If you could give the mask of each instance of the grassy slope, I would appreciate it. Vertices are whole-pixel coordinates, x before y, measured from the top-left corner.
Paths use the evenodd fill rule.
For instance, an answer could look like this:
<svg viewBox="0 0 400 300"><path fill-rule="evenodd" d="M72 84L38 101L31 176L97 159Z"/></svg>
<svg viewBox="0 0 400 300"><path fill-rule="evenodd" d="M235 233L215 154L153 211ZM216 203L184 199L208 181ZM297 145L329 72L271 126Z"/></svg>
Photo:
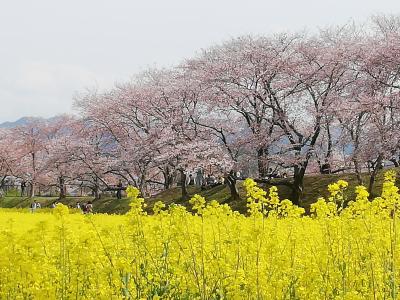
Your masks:
<svg viewBox="0 0 400 300"><path fill-rule="evenodd" d="M345 180L349 182L348 199L352 199L354 194L354 188L357 184L357 182L355 174L336 174L334 175L320 175L306 176L304 184L305 188L302 202L302 206L308 209L310 204L316 201L317 197L324 197L328 196L327 187L329 184L341 179ZM242 182L239 182L238 187L242 200L234 202L230 201L230 196L229 189L225 186L218 186L211 189L202 191L200 188L193 186L188 187L189 194L193 195L197 193L202 195L208 200L216 200L222 203L227 203L235 210L242 212L246 212L246 207L245 192L242 186ZM121 200L114 198L107 197L93 202L95 212L124 214L129 208L129 200L125 198ZM147 205L147 209L150 213L155 202L160 200L167 205L174 203L181 204L189 208L189 202L180 200L181 192L179 186L174 188L164 191L146 200ZM0 207L11 208L27 208L32 200L24 197L8 196L0 199ZM75 206L77 202L86 202L92 199L88 197L69 197L60 202L71 206ZM376 196L380 194L382 187L383 172L379 172L372 195ZM50 207L51 203L57 199L54 197L36 197L37 201L41 203L43 207ZM279 195L282 199L290 197L290 189L285 186L278 186ZM267 189L271 186L263 184L263 187ZM367 183L367 176L365 180Z"/></svg>
<svg viewBox="0 0 400 300"><path fill-rule="evenodd" d="M93 201L94 211L98 212L107 213L125 213L129 208L129 200L127 199L118 200L115 198L105 198L100 200L94 201L92 197L68 197L60 201L58 201L69 206L75 207L77 202L84 203L82 202ZM34 200L25 197L6 196L8 197L0 198L0 207L7 208L30 208L30 203ZM43 208L51 207L52 203L57 200L57 197L35 197L36 200L41 203Z"/></svg>
<svg viewBox="0 0 400 300"><path fill-rule="evenodd" d="M308 210L310 205L316 201L319 197L327 197L329 194L327 190L328 185L341 179L349 182L349 187L347 191L347 196L349 200L354 199L354 189L358 184L357 179L355 174L343 174L323 175L319 175L306 176L304 180L304 195L302 201L302 206ZM190 196L198 192L208 200L217 200L221 203L228 203L233 209L243 213L246 211L246 204L245 193L240 180L238 187L242 200L233 202L229 198L230 196L228 188L222 185L206 191L202 191L198 188L193 187L189 187ZM155 201L160 200L167 204L174 202L180 204L187 205L187 202L182 203L179 199L181 194L180 188L174 188L163 192L148 200L149 207L152 207ZM374 197L380 195L382 189L383 177L384 172L379 172L374 187L372 194ZM278 187L279 195L281 199L290 198L291 190L288 186L280 185ZM368 175L364 175L364 184L367 185L369 179ZM272 185L260 184L266 191ZM399 178L397 184L399 187Z"/></svg>

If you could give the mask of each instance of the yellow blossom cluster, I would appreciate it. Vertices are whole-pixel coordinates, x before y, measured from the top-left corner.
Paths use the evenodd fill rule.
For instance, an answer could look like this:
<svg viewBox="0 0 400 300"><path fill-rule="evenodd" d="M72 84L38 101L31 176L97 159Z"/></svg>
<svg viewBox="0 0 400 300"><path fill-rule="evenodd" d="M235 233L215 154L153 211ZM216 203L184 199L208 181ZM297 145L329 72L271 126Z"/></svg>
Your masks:
<svg viewBox="0 0 400 300"><path fill-rule="evenodd" d="M304 209L300 207L293 205L292 202L286 199L282 201L279 199L277 187L273 186L269 189L269 194L267 198L266 196L267 194L262 188L258 187L254 180L248 177L243 183L245 188L247 192L247 201L248 213L250 216L257 217L265 216L272 217L299 217L305 213Z"/></svg>
<svg viewBox="0 0 400 300"><path fill-rule="evenodd" d="M396 174L388 173L385 178L381 197L371 200L365 187L357 187L355 199L346 199L347 183L341 181L329 186L330 195L327 199L321 198L311 206L311 215L305 215L303 210L287 200L280 201L276 188L271 188L268 193L259 188L252 179L245 180L248 208L248 217L233 211L227 204L222 205L215 201L208 202L197 194L190 200L194 214L181 205L166 206L160 202L153 206L154 215L144 213L144 200L137 189L130 187L127 194L132 198L131 211L123 216L98 214L90 215L79 214L60 204L51 212L32 212L20 210L0 209L0 299L397 299L399 295L400 274L399 219L400 192L395 184Z"/></svg>

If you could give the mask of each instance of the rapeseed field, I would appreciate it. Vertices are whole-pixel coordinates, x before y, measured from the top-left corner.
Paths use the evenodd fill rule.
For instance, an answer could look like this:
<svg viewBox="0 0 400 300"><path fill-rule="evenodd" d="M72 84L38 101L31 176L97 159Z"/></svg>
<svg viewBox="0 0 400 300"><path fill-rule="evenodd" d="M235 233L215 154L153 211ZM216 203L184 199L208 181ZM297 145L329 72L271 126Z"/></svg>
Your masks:
<svg viewBox="0 0 400 300"><path fill-rule="evenodd" d="M137 189L130 187L128 193L132 200L130 212L123 216L98 214L85 215L71 211L61 204L51 211L0 210L0 299L397 299L399 294L400 271L399 219L400 195L395 183L396 173L387 172L381 197L370 200L367 190L361 186L356 188L356 199L346 199L347 183L342 180L328 187L331 196L327 199L320 198L311 208L311 215L304 216L304 209L295 206L288 200L280 200L274 187L267 193L258 187L253 180L247 179L244 184L247 192L248 214L244 216L215 201L208 202L198 194L190 200L193 207L192 213L177 204L167 208L160 202L154 205L154 215L146 215L143 210L145 204Z"/></svg>

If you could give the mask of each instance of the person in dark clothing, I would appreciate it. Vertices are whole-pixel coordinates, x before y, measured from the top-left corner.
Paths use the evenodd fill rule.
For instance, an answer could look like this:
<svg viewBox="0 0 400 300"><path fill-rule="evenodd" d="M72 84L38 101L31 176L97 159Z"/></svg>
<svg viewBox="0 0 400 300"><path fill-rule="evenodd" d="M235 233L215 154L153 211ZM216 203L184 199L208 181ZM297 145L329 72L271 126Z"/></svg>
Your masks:
<svg viewBox="0 0 400 300"><path fill-rule="evenodd" d="M192 174L190 174L189 177L189 185L194 185L195 183L194 178Z"/></svg>
<svg viewBox="0 0 400 300"><path fill-rule="evenodd" d="M26 182L24 181L22 181L21 184L21 197L25 196L24 195L26 186Z"/></svg>
<svg viewBox="0 0 400 300"><path fill-rule="evenodd" d="M322 165L321 168L321 174L330 174L331 172L330 164L328 163L326 163Z"/></svg>
<svg viewBox="0 0 400 300"><path fill-rule="evenodd" d="M117 190L116 196L117 194L117 199L122 199L122 182L120 179L117 186L118 189Z"/></svg>

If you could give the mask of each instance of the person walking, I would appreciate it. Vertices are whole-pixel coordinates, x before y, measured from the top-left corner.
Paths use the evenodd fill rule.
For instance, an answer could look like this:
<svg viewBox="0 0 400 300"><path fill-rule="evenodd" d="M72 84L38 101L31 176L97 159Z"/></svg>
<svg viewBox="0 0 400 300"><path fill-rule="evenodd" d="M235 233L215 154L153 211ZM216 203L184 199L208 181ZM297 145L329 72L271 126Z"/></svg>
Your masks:
<svg viewBox="0 0 400 300"><path fill-rule="evenodd" d="M192 174L190 174L189 177L189 184L187 185L194 185L194 178Z"/></svg>
<svg viewBox="0 0 400 300"><path fill-rule="evenodd" d="M201 187L205 184L203 173L203 170L200 168L199 168L196 173L196 179L195 177L196 186Z"/></svg>
<svg viewBox="0 0 400 300"><path fill-rule="evenodd" d="M30 209L32 213L36 210L37 206L37 204L38 204L36 200L33 200L35 201L31 203L30 208Z"/></svg>
<svg viewBox="0 0 400 300"><path fill-rule="evenodd" d="M122 199L122 182L120 179L117 186L117 194L116 192L117 199Z"/></svg>
<svg viewBox="0 0 400 300"><path fill-rule="evenodd" d="M26 186L26 182L24 181L22 181L21 184L21 197L25 196L24 195Z"/></svg>

